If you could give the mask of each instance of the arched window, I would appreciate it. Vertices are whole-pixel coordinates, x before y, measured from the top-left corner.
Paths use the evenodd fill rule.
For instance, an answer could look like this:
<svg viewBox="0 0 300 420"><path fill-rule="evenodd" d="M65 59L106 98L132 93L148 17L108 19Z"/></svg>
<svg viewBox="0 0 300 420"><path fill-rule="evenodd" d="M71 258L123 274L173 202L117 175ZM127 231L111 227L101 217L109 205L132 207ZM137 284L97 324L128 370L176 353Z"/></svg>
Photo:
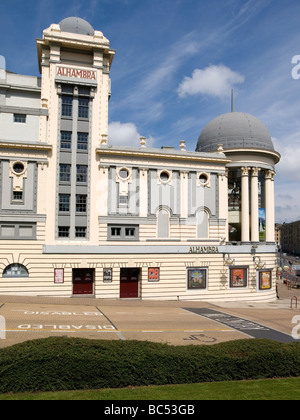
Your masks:
<svg viewBox="0 0 300 420"><path fill-rule="evenodd" d="M162 209L158 211L157 218L157 237L160 238L169 238L169 221L170 215L167 209Z"/></svg>
<svg viewBox="0 0 300 420"><path fill-rule="evenodd" d="M4 269L3 273L3 277L9 278L10 277L14 278L17 277L24 278L29 277L29 273L26 267L20 264L11 264Z"/></svg>
<svg viewBox="0 0 300 420"><path fill-rule="evenodd" d="M197 214L197 238L202 239L208 239L209 237L209 218L208 213L204 210L200 210Z"/></svg>

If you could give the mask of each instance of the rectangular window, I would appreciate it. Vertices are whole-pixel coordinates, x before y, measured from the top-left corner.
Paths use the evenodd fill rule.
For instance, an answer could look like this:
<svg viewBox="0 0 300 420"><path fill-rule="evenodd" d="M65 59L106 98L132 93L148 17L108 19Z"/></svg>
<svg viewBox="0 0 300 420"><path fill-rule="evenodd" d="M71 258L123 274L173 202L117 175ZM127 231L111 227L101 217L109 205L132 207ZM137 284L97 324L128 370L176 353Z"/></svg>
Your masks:
<svg viewBox="0 0 300 420"><path fill-rule="evenodd" d="M21 191L13 191L13 201L23 201L23 192Z"/></svg>
<svg viewBox="0 0 300 420"><path fill-rule="evenodd" d="M86 213L87 211L87 195L76 195L76 212L79 213Z"/></svg>
<svg viewBox="0 0 300 420"><path fill-rule="evenodd" d="M127 206L128 204L128 196L119 196L119 204L122 206Z"/></svg>
<svg viewBox="0 0 300 420"><path fill-rule="evenodd" d="M62 212L69 212L70 210L70 195L68 194L59 194L59 211Z"/></svg>
<svg viewBox="0 0 300 420"><path fill-rule="evenodd" d="M69 236L70 228L68 227L58 227L58 237L63 238L68 238Z"/></svg>
<svg viewBox="0 0 300 420"><path fill-rule="evenodd" d="M72 132L65 131L61 131L61 141L60 145L61 149L66 150L71 150Z"/></svg>
<svg viewBox="0 0 300 420"><path fill-rule="evenodd" d="M130 225L132 226L124 225L108 225L108 240L116 240L131 241L135 241L139 240L139 226L137 225Z"/></svg>
<svg viewBox="0 0 300 420"><path fill-rule="evenodd" d="M17 123L26 123L26 115L24 114L14 114L14 122Z"/></svg>
<svg viewBox="0 0 300 420"><path fill-rule="evenodd" d="M71 96L62 95L62 116L65 117L72 117L73 105L73 97Z"/></svg>
<svg viewBox="0 0 300 420"><path fill-rule="evenodd" d="M134 237L135 235L135 228L131 227L129 228L125 228L125 236L128 237Z"/></svg>
<svg viewBox="0 0 300 420"><path fill-rule="evenodd" d="M88 119L89 117L89 99L87 98L79 98L79 104L78 113L78 117L81 118Z"/></svg>
<svg viewBox="0 0 300 420"><path fill-rule="evenodd" d="M202 290L207 289L207 268L193 268L187 270L188 286L188 290Z"/></svg>
<svg viewBox="0 0 300 420"><path fill-rule="evenodd" d="M88 133L78 133L77 150L83 151L87 151L88 149Z"/></svg>
<svg viewBox="0 0 300 420"><path fill-rule="evenodd" d="M112 227L111 230L111 236L114 237L120 237L121 235L121 228L117 227L119 228L115 227Z"/></svg>
<svg viewBox="0 0 300 420"><path fill-rule="evenodd" d="M234 268L230 268L230 287L233 288L243 288L248 286L248 269L244 267L236 267Z"/></svg>
<svg viewBox="0 0 300 420"><path fill-rule="evenodd" d="M88 167L87 165L77 165L77 183L87 183L87 179Z"/></svg>
<svg viewBox="0 0 300 420"><path fill-rule="evenodd" d="M70 182L71 176L71 165L69 164L60 164L60 182Z"/></svg>
<svg viewBox="0 0 300 420"><path fill-rule="evenodd" d="M86 234L87 228L85 227L75 227L75 237L78 238L86 238Z"/></svg>
<svg viewBox="0 0 300 420"><path fill-rule="evenodd" d="M10 224L6 224L0 225L0 239L2 240L7 239L16 240L21 239L32 240L36 239L36 225L34 224L22 224L8 223Z"/></svg>

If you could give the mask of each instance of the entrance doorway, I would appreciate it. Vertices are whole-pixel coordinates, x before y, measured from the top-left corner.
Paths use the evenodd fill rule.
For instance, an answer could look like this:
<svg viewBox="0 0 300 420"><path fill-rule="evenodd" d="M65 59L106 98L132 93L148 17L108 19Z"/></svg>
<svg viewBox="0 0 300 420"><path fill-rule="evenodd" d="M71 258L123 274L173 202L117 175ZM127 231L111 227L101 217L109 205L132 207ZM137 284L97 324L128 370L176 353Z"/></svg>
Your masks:
<svg viewBox="0 0 300 420"><path fill-rule="evenodd" d="M138 268L121 268L120 275L120 298L139 298L139 289L140 269Z"/></svg>
<svg viewBox="0 0 300 420"><path fill-rule="evenodd" d="M94 286L95 270L93 269L73 269L73 295L93 295L94 293Z"/></svg>

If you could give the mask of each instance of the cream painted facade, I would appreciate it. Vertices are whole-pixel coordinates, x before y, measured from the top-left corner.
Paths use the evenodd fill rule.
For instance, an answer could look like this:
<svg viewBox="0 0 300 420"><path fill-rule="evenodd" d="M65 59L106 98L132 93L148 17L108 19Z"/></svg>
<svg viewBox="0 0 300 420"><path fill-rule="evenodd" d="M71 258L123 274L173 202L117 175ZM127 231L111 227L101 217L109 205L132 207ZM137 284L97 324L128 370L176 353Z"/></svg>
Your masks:
<svg viewBox="0 0 300 420"><path fill-rule="evenodd" d="M0 294L58 296L90 296L113 299L125 298L224 301L272 301L276 299L276 249L274 237L274 185L275 165L281 158L264 137L260 147L260 133L253 135L259 144L225 144L229 137L218 138L215 145L209 140L210 150L188 152L182 140L177 150L168 148L156 149L147 147L147 140L142 137L139 148L108 145L108 106L111 93L110 69L115 53L102 33L93 29L87 22L77 18L69 18L44 30L42 39L37 40L38 56L41 78L26 77L5 72L5 79L0 80L0 159L1 163L0 222ZM200 135L197 148L201 148L214 130L214 126ZM222 121L250 118L246 114L232 113L222 117ZM265 218L259 217L262 210Z"/></svg>

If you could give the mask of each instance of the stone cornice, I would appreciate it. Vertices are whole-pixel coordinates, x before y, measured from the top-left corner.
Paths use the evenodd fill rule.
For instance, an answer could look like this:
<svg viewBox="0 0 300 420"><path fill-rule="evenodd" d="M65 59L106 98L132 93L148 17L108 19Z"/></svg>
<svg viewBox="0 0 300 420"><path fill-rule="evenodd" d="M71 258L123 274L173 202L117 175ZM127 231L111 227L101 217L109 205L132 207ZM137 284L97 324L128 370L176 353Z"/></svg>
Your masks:
<svg viewBox="0 0 300 420"><path fill-rule="evenodd" d="M41 143L17 142L6 141L4 140L0 140L0 149L19 149L34 150L51 151L53 147L49 144L45 143Z"/></svg>
<svg viewBox="0 0 300 420"><path fill-rule="evenodd" d="M140 148L134 149L126 148L122 149L117 147L101 147L96 149L96 153L100 155L110 156L115 155L125 157L154 159L177 160L188 162L216 163L225 165L231 162L225 155L211 154L202 154L195 152L184 152L178 151L168 152L164 152L160 149L154 149Z"/></svg>

